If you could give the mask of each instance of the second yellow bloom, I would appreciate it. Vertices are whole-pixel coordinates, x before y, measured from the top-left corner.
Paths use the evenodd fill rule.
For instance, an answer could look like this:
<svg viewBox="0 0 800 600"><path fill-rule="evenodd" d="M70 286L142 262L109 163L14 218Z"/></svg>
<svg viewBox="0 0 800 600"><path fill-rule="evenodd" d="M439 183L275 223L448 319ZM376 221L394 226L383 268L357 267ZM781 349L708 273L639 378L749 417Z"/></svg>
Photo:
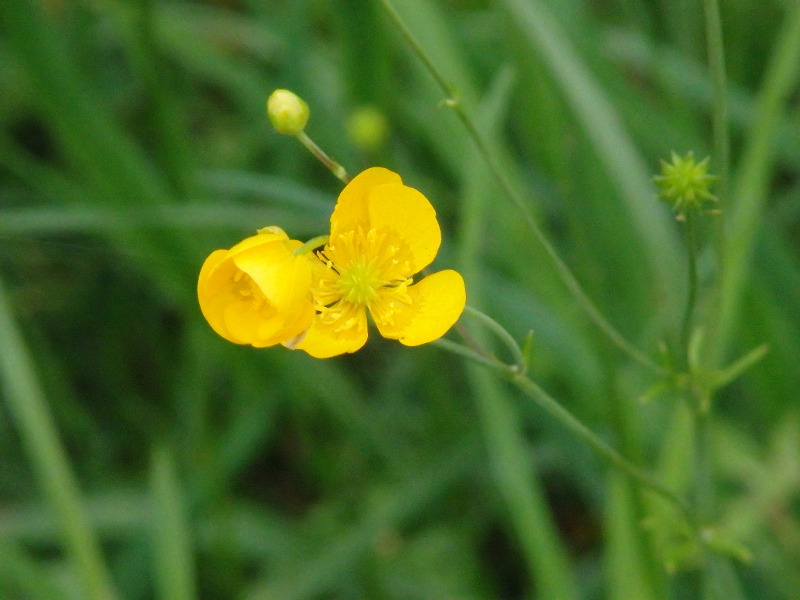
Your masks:
<svg viewBox="0 0 800 600"><path fill-rule="evenodd" d="M296 347L318 358L323 358L356 351L364 345L368 336L368 311L382 335L410 346L427 343L441 337L459 318L466 300L463 278L456 271L446 270L427 276L414 285L412 277L432 262L441 243L441 234L432 205L420 192L403 184L398 174L376 166L359 174L343 189L331 218L331 234L327 245L314 255L314 281L312 292L317 314L306 334Z"/></svg>

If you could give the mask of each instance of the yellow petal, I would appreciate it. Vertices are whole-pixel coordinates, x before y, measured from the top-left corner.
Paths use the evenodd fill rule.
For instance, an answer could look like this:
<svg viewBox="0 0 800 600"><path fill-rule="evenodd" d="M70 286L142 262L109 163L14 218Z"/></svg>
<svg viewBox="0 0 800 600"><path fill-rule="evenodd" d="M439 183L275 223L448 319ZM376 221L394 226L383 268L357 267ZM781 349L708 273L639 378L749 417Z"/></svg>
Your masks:
<svg viewBox="0 0 800 600"><path fill-rule="evenodd" d="M302 340L295 347L303 350L315 358L327 358L357 351L366 343L368 335L366 312L363 307L357 306L347 314L335 320L325 319L319 316L315 318ZM348 320L352 321L347 326L343 327L342 322Z"/></svg>
<svg viewBox="0 0 800 600"><path fill-rule="evenodd" d="M214 293L223 282L222 280L214 280L212 276L227 254L227 250L220 249L213 252L207 257L202 266L198 279L198 295L202 296Z"/></svg>
<svg viewBox="0 0 800 600"><path fill-rule="evenodd" d="M295 338L308 329L316 313L311 302L299 305L296 315L286 314L282 315L284 320L281 327L275 330L269 336L269 330L265 328L258 330L257 335L250 343L255 347L267 347L282 343L288 340Z"/></svg>
<svg viewBox="0 0 800 600"><path fill-rule="evenodd" d="M387 228L394 231L407 245L411 252L409 276L418 272L433 261L441 243L441 233L436 217L435 210L425 196L415 189L396 183L392 183L373 187L370 191L368 198L369 225L377 229Z"/></svg>
<svg viewBox="0 0 800 600"><path fill-rule="evenodd" d="M232 279L236 271L235 265L225 261L227 250L217 250L206 259L202 267L198 280L198 299L202 313L214 331L222 337L235 343L242 343L233 339L225 323L224 315L225 307L238 299L238 295L233 292Z"/></svg>
<svg viewBox="0 0 800 600"><path fill-rule="evenodd" d="M369 217L367 206L367 199L369 191L375 186L390 183L401 184L401 179L399 175L387 169L380 167L372 167L362 172L350 181L340 194L335 208L331 218L331 237L334 238L339 232L355 230L360 226L366 231L368 229Z"/></svg>
<svg viewBox="0 0 800 600"><path fill-rule="evenodd" d="M392 322L375 320L381 334L385 337L395 339L408 346L414 346L430 342L444 335L457 320L463 311L466 300L465 284L462 277L458 272L451 270L444 270L425 277L418 283L410 286L407 291L412 303L396 305L392 318Z"/></svg>
<svg viewBox="0 0 800 600"><path fill-rule="evenodd" d="M301 242L289 239L279 227L269 227L244 240L229 250L216 250L205 260L198 278L198 298L202 312L214 331L231 342L262 347L277 344L300 333L309 326L315 313L310 297L311 265L304 257L295 257L292 250L300 246Z"/></svg>
<svg viewBox="0 0 800 600"><path fill-rule="evenodd" d="M257 309L252 300L245 300L240 299L227 305L224 310L225 325L230 335L230 339L240 344L255 344L263 339L271 337L282 328L283 322L280 316L276 315L274 309L267 312Z"/></svg>
<svg viewBox="0 0 800 600"><path fill-rule="evenodd" d="M310 295L312 275L312 265L305 256L294 256L293 250L303 244L298 241L291 242L283 241L264 243L243 249L231 257L236 266L250 276L270 303L282 310L290 308Z"/></svg>
<svg viewBox="0 0 800 600"><path fill-rule="evenodd" d="M229 254L233 256L250 248L268 243L275 242L288 241L288 236L282 229L276 226L271 226L260 229L258 233L243 240L228 250Z"/></svg>

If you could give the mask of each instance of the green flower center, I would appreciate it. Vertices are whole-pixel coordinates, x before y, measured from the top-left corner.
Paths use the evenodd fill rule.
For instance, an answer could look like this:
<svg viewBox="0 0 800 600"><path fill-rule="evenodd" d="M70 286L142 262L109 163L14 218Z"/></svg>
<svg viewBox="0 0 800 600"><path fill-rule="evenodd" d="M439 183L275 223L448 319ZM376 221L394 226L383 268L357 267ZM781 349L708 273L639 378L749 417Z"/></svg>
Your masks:
<svg viewBox="0 0 800 600"><path fill-rule="evenodd" d="M372 262L361 260L340 272L337 285L342 298L350 302L368 307L376 297L378 289L386 284L373 267Z"/></svg>
<svg viewBox="0 0 800 600"><path fill-rule="evenodd" d="M339 235L328 243L324 249L316 255L320 262L317 272L317 279L313 292L316 308L327 320L340 320L363 309L380 313L385 321L391 320L391 316L396 306L410 302L406 289L413 283L410 271L410 254L401 240L372 228L366 231L357 228Z"/></svg>

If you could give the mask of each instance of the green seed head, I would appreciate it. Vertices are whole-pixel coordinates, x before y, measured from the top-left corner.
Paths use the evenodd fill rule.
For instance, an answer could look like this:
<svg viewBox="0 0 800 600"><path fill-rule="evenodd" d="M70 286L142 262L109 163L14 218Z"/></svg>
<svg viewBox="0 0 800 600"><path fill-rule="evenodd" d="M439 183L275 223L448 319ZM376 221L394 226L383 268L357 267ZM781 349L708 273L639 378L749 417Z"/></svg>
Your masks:
<svg viewBox="0 0 800 600"><path fill-rule="evenodd" d="M671 162L661 161L661 175L654 177L654 181L658 185L660 198L671 204L680 219L684 218L686 213L690 211L700 211L706 201L716 202L717 198L711 193L711 187L717 177L708 173L709 158L696 162L691 151L682 157L672 151Z"/></svg>

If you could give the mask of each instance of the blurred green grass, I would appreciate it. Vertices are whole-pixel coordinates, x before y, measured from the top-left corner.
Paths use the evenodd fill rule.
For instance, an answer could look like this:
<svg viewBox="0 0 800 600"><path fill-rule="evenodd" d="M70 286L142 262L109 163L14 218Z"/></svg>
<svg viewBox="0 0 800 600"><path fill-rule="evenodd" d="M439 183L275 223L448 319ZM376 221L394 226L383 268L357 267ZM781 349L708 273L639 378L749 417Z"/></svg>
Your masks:
<svg viewBox="0 0 800 600"><path fill-rule="evenodd" d="M636 401L654 381L619 354L587 321L486 169L434 82L375 3L356 0L207 2L18 0L0 7L0 298L3 387L0 415L0 598L101 598L113 586L121 598L403 598L697 598L697 570L691 565L668 577L661 560L678 546L655 548L643 524L655 509L564 429L491 375L433 347L409 349L375 338L357 355L322 362L289 350L234 347L214 335L202 320L195 297L196 276L205 255L275 223L300 240L323 232L340 184L292 140L272 133L262 107L272 88L287 87L305 97L313 111L308 133L352 172L379 163L428 195L440 215L445 241L436 265L464 270L471 304L483 307L519 339L534 329L531 375L579 417L635 462L652 466L678 489L692 472L684 450L688 424L675 397ZM397 8L476 117L496 156L586 290L618 329L655 357L660 340L674 343L684 300L685 261L677 226L647 180L671 150L711 153L712 88L707 72L701 3L688 1L520 2L403 0ZM767 156L766 202L755 206L753 258L740 286L741 305L730 336L730 357L767 342L769 355L719 395L714 421L719 521L753 552L752 562L735 566L748 598L793 598L800 584L800 414L798 408L800 337L800 117L794 100L781 115ZM792 2L743 0L722 4L728 70L734 177L759 114L763 77ZM379 149L360 149L348 136L348 118L362 106L375 106L389 122L390 136ZM714 257L709 245L700 255L701 280L713 277ZM539 12L534 24L519 15L548 5L552 23Z"/></svg>

